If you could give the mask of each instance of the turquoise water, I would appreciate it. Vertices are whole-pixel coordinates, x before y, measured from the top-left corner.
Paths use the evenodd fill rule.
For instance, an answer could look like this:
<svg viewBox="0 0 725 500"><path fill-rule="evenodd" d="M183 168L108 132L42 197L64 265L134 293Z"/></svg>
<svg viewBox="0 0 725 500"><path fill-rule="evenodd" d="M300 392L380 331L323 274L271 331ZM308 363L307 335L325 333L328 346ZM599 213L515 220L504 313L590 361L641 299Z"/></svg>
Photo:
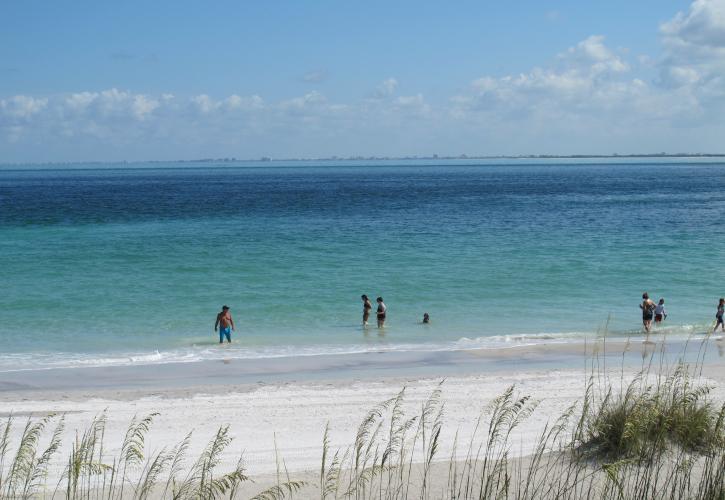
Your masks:
<svg viewBox="0 0 725 500"><path fill-rule="evenodd" d="M610 318L609 330L620 336L640 329L639 299L643 290L666 298L669 315L664 333L683 336L704 331L712 322L717 298L725 294L725 162L711 160L549 162L519 161L304 163L228 164L161 163L124 165L7 166L0 169L0 284L3 296L0 312L0 371L41 367L190 361L220 357L267 357L389 349L437 350L577 339L594 333ZM385 332L360 327L362 293L384 297L389 313ZM217 310L228 303L238 326L232 347L219 348L212 328ZM425 311L433 317L430 325L418 324Z"/></svg>

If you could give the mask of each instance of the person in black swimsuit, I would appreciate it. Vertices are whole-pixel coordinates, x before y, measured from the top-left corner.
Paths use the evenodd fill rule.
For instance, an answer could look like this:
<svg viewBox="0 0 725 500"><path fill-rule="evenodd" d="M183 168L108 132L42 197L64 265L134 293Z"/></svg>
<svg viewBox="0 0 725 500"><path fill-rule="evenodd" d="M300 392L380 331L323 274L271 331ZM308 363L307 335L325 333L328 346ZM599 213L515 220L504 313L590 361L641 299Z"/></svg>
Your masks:
<svg viewBox="0 0 725 500"><path fill-rule="evenodd" d="M648 293L645 292L642 297L643 301L639 306L642 310L643 324L645 332L649 333L650 331L656 305L651 299L649 299Z"/></svg>
<svg viewBox="0 0 725 500"><path fill-rule="evenodd" d="M386 318L386 314L387 308L384 303L382 297L377 297L376 301L378 305L376 315L377 313L377 327L383 329Z"/></svg>
<svg viewBox="0 0 725 500"><path fill-rule="evenodd" d="M725 332L725 323L724 319L725 313L725 298L720 298L717 308L716 317L716 323L713 332L717 331L718 326L720 326L722 331Z"/></svg>
<svg viewBox="0 0 725 500"><path fill-rule="evenodd" d="M372 305L367 295L363 294L361 298L363 302L363 326L367 326L370 313L372 309Z"/></svg>

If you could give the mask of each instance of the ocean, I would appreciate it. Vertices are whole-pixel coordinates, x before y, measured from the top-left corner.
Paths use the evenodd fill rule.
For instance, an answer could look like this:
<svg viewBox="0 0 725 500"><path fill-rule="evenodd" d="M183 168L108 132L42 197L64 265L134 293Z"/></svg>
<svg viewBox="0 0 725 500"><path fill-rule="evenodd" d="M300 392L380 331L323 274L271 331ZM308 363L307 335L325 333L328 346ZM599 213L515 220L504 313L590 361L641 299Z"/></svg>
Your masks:
<svg viewBox="0 0 725 500"><path fill-rule="evenodd" d="M543 342L576 342L606 330L611 336L640 336L641 316L638 305L644 290L654 299L665 298L669 318L655 334L685 338L704 333L713 323L717 299L725 294L725 159L524 160L162 163L50 165L7 165L0 168L0 372L59 367L131 365L233 358L267 358L282 363L286 357L387 351L435 351L522 345ZM383 297L389 310L385 330L361 328L361 294ZM229 304L237 327L231 346L220 347L212 326L222 304ZM420 324L425 311L432 317L429 325Z"/></svg>

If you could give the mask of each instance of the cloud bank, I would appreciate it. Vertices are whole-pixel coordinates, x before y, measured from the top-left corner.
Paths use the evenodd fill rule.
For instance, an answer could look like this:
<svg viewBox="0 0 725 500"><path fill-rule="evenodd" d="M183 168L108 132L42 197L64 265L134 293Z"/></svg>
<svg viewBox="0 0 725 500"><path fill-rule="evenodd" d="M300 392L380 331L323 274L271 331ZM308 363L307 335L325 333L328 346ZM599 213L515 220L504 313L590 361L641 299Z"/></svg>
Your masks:
<svg viewBox="0 0 725 500"><path fill-rule="evenodd" d="M271 157L309 157L336 155L591 153L678 151L721 152L725 125L725 0L695 0L688 9L659 26L661 53L653 57L632 57L628 50L609 46L604 35L592 35L553 56L550 63L513 75L483 75L471 82L451 82L451 87L462 89L443 99L428 100L421 92L400 90L415 88L415 81L403 85L392 75L372 85L368 94L347 102L336 102L316 89L283 100L269 101L263 95L177 96L170 92L156 95L115 88L47 96L15 95L0 98L0 161L39 161L197 158L206 156ZM321 81L320 72L304 76L306 83Z"/></svg>

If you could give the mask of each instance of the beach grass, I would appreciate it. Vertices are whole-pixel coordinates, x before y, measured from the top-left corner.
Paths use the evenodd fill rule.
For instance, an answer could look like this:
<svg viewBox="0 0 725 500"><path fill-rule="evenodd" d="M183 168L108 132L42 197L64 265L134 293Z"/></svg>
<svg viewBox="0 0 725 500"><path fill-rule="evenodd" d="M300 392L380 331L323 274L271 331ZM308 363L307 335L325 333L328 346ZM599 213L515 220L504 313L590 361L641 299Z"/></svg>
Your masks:
<svg viewBox="0 0 725 500"><path fill-rule="evenodd" d="M61 414L20 422L11 416L0 423L0 498L137 499L163 498L180 499L242 498L269 499L291 498L348 499L490 499L577 499L582 498L725 499L725 404L713 400L710 387L701 376L702 365L679 362L669 366L653 351L633 378L625 374L623 367L618 378L612 378L604 365L605 357L595 356L590 361L583 398L544 426L531 455L515 459L514 431L524 420L537 417L537 399L510 386L475 417L475 432L467 442L459 442L456 429L447 429L443 381L411 416L404 411L406 388L373 408L364 416L349 447L331 448L328 428L322 430L320 469L318 481L297 481L277 454L276 483L251 494L254 483L247 473L242 455L230 470L220 470L222 453L232 444L228 426L222 426L197 458L187 457L191 433L174 446L149 454L144 443L156 414L131 420L118 455L109 457L103 448L107 415L97 416L65 452L60 445L65 423ZM65 463L58 480L49 484L51 463ZM453 446L449 456L442 456L440 450L444 438ZM11 442L11 428L23 425L18 442Z"/></svg>

